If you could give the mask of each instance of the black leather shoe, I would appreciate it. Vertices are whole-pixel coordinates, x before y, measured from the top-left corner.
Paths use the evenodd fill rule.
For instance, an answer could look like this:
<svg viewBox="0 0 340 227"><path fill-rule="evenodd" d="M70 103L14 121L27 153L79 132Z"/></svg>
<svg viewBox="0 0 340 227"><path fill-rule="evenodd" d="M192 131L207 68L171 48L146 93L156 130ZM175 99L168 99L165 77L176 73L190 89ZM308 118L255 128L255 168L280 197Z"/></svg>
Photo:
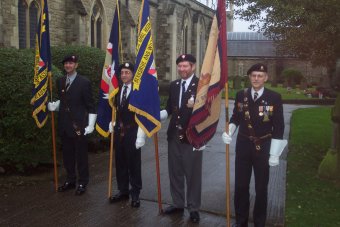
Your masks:
<svg viewBox="0 0 340 227"><path fill-rule="evenodd" d="M200 221L200 217L199 212L195 211L191 211L193 212L190 212L190 219L192 223L198 223Z"/></svg>
<svg viewBox="0 0 340 227"><path fill-rule="evenodd" d="M113 203L125 200L128 200L129 198L129 194L125 194L120 192L118 193L115 195L114 195L109 198L110 203Z"/></svg>
<svg viewBox="0 0 340 227"><path fill-rule="evenodd" d="M81 194L85 193L86 189L86 185L80 184L77 188L75 192L76 195L83 195Z"/></svg>
<svg viewBox="0 0 340 227"><path fill-rule="evenodd" d="M75 183L65 182L63 185L58 187L57 191L60 192L69 191L67 190L74 189L76 187Z"/></svg>
<svg viewBox="0 0 340 227"><path fill-rule="evenodd" d="M136 208L140 207L140 200L138 199L136 200L132 200L131 203L131 207L135 207Z"/></svg>
<svg viewBox="0 0 340 227"><path fill-rule="evenodd" d="M184 212L184 208L179 208L172 206L168 206L168 207L164 209L163 213L168 215L169 214L182 213Z"/></svg>

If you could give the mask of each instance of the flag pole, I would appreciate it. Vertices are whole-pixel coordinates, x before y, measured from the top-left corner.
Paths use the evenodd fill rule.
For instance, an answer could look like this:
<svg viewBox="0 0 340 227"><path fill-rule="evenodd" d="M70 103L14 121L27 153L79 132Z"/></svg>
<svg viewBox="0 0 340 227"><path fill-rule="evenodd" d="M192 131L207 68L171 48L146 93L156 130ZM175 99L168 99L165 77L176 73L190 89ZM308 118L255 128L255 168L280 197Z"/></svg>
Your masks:
<svg viewBox="0 0 340 227"><path fill-rule="evenodd" d="M155 132L154 137L155 152L156 168L157 182L158 198L159 214L163 213L162 204L161 191L160 174L159 160L158 143L158 134L156 133Z"/></svg>
<svg viewBox="0 0 340 227"><path fill-rule="evenodd" d="M113 167L114 151L113 147L114 145L114 132L111 133L110 144L110 149L109 166L109 172L108 189L108 198L110 198L112 194L112 171ZM115 123L115 107L112 107L112 117L111 119L112 125L114 121Z"/></svg>
<svg viewBox="0 0 340 227"><path fill-rule="evenodd" d="M55 190L57 193L58 187L58 175L57 166L56 149L56 142L55 129L54 112L55 111L51 111L51 120L52 134L52 138L53 154L54 172L54 182ZM52 100L52 73L50 72L48 73L49 79L49 85L51 97L51 102Z"/></svg>
<svg viewBox="0 0 340 227"><path fill-rule="evenodd" d="M227 223L227 227L230 227L230 168L229 149L229 144L226 144L226 211ZM228 81L226 78L225 87L225 130L228 134L229 132L229 107L228 98L229 100L228 93Z"/></svg>

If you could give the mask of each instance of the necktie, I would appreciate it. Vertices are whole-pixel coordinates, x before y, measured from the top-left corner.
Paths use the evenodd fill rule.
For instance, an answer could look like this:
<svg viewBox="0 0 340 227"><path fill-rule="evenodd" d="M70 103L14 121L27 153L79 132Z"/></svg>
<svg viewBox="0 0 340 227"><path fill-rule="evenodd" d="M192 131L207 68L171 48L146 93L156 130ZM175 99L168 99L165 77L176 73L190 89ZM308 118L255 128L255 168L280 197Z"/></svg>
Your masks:
<svg viewBox="0 0 340 227"><path fill-rule="evenodd" d="M66 80L65 90L67 91L69 89L70 83L70 79L68 76Z"/></svg>
<svg viewBox="0 0 340 227"><path fill-rule="evenodd" d="M184 99L185 87L186 81L183 81L182 84L182 88L181 103L181 107L184 103Z"/></svg>
<svg viewBox="0 0 340 227"><path fill-rule="evenodd" d="M258 96L258 93L256 91L254 94L254 100L255 102Z"/></svg>
<svg viewBox="0 0 340 227"><path fill-rule="evenodd" d="M122 95L121 106L123 107L125 105L127 97L127 90L128 86L124 85L123 96Z"/></svg>

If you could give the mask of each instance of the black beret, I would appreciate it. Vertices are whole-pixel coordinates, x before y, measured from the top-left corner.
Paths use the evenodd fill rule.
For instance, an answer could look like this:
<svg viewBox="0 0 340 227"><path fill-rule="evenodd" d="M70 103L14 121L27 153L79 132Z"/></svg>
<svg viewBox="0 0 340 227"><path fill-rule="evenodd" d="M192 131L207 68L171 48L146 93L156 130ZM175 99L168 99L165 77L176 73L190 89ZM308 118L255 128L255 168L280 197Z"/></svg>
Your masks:
<svg viewBox="0 0 340 227"><path fill-rule="evenodd" d="M179 64L181 62L186 61L190 62L194 64L196 63L196 59L193 55L189 54L183 54L179 56L176 61L176 64Z"/></svg>
<svg viewBox="0 0 340 227"><path fill-rule="evenodd" d="M255 64L249 68L248 72L247 70L247 75L249 75L253 72L255 71L259 72L263 72L267 73L267 66L261 63L256 63L258 64Z"/></svg>
<svg viewBox="0 0 340 227"><path fill-rule="evenodd" d="M75 55L69 55L65 56L62 62L64 64L66 62L72 62L77 63L78 61L78 57Z"/></svg>
<svg viewBox="0 0 340 227"><path fill-rule="evenodd" d="M132 71L133 73L134 71L134 65L132 63L128 62L125 62L119 66L119 72L123 69L128 69Z"/></svg>

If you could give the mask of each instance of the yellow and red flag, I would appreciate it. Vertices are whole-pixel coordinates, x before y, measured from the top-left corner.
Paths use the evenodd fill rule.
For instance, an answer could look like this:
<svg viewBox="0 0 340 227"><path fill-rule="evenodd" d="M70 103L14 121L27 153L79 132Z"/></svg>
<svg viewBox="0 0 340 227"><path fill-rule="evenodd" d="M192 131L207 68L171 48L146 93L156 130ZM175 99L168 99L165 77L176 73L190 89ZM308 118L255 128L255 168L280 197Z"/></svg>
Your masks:
<svg viewBox="0 0 340 227"><path fill-rule="evenodd" d="M212 138L215 133L219 119L221 106L221 92L227 79L227 41L226 37L227 33L226 26L226 13L225 0L218 0L218 3L216 11L212 24L205 56L203 62L201 73L197 90L197 93L192 115L189 122L189 125L186 132L189 142L196 148L202 147L204 145Z"/></svg>

